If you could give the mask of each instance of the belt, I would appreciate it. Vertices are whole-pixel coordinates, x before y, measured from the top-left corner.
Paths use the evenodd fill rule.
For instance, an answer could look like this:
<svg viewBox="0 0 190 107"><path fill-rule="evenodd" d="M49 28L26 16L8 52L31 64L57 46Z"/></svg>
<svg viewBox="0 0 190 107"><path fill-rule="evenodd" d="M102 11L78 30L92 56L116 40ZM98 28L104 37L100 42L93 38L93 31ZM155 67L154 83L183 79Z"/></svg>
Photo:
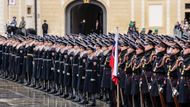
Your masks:
<svg viewBox="0 0 190 107"><path fill-rule="evenodd" d="M17 56L15 54L11 54L11 56Z"/></svg>
<svg viewBox="0 0 190 107"><path fill-rule="evenodd" d="M51 70L55 70L52 66Z"/></svg>
<svg viewBox="0 0 190 107"><path fill-rule="evenodd" d="M55 63L61 62L59 60L55 60Z"/></svg>
<svg viewBox="0 0 190 107"><path fill-rule="evenodd" d="M73 66L77 66L79 64L73 64Z"/></svg>
<svg viewBox="0 0 190 107"><path fill-rule="evenodd" d="M86 72L92 72L92 70L86 70Z"/></svg>
<svg viewBox="0 0 190 107"><path fill-rule="evenodd" d="M67 73L68 77L70 74L71 73Z"/></svg>
<svg viewBox="0 0 190 107"><path fill-rule="evenodd" d="M8 55L10 53L5 53L3 54Z"/></svg>
<svg viewBox="0 0 190 107"><path fill-rule="evenodd" d="M27 54L27 56L32 56L33 57L35 55L31 54Z"/></svg>
<svg viewBox="0 0 190 107"><path fill-rule="evenodd" d="M45 61L51 61L51 59L42 59Z"/></svg>
<svg viewBox="0 0 190 107"><path fill-rule="evenodd" d="M65 62L63 61L58 61L62 64Z"/></svg>
<svg viewBox="0 0 190 107"><path fill-rule="evenodd" d="M16 58L20 58L20 56L15 56Z"/></svg>
<svg viewBox="0 0 190 107"><path fill-rule="evenodd" d="M92 82L97 81L95 79L91 78L90 81Z"/></svg>
<svg viewBox="0 0 190 107"><path fill-rule="evenodd" d="M43 60L43 58L37 58L35 59L42 60Z"/></svg>
<svg viewBox="0 0 190 107"><path fill-rule="evenodd" d="M33 58L33 60L38 60L38 58Z"/></svg>

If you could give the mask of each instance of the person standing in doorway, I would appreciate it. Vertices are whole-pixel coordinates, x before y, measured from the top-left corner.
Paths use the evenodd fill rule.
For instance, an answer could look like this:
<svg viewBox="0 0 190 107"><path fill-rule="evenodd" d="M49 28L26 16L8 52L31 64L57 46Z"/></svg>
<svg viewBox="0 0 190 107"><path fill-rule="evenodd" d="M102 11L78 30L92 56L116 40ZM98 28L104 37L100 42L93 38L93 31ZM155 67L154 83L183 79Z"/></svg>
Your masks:
<svg viewBox="0 0 190 107"><path fill-rule="evenodd" d="M48 27L47 20L44 20L44 24L42 25L43 35L43 36L47 34L48 32Z"/></svg>
<svg viewBox="0 0 190 107"><path fill-rule="evenodd" d="M95 26L95 31L94 29L95 33L99 34L102 33L101 28L101 24L97 18Z"/></svg>
<svg viewBox="0 0 190 107"><path fill-rule="evenodd" d="M79 26L80 32L78 33L85 34L85 27L86 21L87 20L83 19Z"/></svg>

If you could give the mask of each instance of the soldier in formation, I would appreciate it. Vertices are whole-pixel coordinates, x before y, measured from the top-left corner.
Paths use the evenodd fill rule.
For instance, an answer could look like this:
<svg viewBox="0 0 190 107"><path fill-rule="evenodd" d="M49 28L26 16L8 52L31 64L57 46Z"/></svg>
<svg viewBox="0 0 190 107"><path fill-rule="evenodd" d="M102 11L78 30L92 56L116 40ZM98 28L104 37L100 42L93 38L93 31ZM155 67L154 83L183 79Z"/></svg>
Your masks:
<svg viewBox="0 0 190 107"><path fill-rule="evenodd" d="M7 38L0 36L0 76L3 78L14 81L27 86L35 88L53 95L73 101L83 105L96 106L96 100L98 99L103 101L113 107L118 103L123 107L190 107L190 42L186 40L177 37L173 38L166 35L150 35L142 34L136 35L132 34L124 35L119 34L118 80L119 78L119 102L117 102L116 87L112 80L112 70L110 66L110 57L113 52L114 34L109 33L108 35L102 35L92 34L87 36L81 35L69 35L62 37L45 35L43 36L36 36L32 35L27 37L23 36L14 36Z"/></svg>

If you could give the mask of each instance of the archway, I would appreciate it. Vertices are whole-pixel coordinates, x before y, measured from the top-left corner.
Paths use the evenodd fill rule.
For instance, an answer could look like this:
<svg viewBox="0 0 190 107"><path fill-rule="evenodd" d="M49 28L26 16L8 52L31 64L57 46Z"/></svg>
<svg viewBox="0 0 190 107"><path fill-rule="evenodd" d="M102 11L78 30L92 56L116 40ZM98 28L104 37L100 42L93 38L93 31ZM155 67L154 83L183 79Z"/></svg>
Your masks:
<svg viewBox="0 0 190 107"><path fill-rule="evenodd" d="M99 33L103 33L105 34L107 29L106 24L107 24L106 17L106 10L105 8L100 2L96 1L92 1L89 3L85 4L81 1L74 1L67 6L66 11L66 34L76 34L80 33L87 34L94 32Z"/></svg>

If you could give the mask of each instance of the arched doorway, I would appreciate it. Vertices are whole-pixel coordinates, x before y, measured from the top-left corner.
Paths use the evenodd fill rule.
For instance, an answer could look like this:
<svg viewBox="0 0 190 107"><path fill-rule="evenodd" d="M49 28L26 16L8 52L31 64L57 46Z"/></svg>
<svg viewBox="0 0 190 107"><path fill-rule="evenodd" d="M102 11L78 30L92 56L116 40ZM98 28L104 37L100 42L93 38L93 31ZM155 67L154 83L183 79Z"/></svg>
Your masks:
<svg viewBox="0 0 190 107"><path fill-rule="evenodd" d="M106 22L106 10L104 6L99 2L97 1L93 1L93 0L89 3L85 4L81 1L75 1L69 4L66 9L66 33L69 34L76 34L80 33L87 34L94 32L99 33L106 33Z"/></svg>

